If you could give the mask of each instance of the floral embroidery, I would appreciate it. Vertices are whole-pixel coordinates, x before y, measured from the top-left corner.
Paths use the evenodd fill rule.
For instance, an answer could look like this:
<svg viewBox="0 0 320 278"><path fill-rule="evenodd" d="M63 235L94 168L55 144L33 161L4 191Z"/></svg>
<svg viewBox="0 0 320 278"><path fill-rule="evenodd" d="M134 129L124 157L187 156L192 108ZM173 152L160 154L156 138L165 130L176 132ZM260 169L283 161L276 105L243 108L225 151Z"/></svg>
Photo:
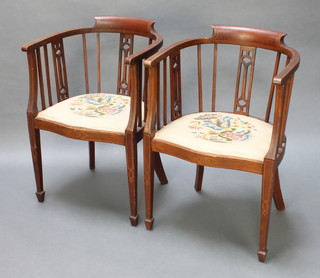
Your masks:
<svg viewBox="0 0 320 278"><path fill-rule="evenodd" d="M249 122L242 119L238 116L233 117L229 115L225 115L218 113L210 113L196 117L190 122L188 126L196 137L213 142L224 143L232 142L249 140L253 136L252 131L256 131L255 127Z"/></svg>
<svg viewBox="0 0 320 278"><path fill-rule="evenodd" d="M69 105L69 109L75 113L83 116L90 117L101 117L109 115L115 115L121 113L130 102L130 98L117 95L110 95L101 93L97 94L89 94L81 96L72 101Z"/></svg>

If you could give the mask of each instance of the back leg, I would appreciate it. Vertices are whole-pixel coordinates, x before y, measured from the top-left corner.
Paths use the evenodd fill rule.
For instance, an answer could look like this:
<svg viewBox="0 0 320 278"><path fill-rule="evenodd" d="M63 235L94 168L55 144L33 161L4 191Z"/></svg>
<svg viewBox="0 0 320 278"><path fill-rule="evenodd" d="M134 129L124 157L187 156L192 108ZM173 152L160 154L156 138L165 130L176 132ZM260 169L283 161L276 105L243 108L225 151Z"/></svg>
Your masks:
<svg viewBox="0 0 320 278"><path fill-rule="evenodd" d="M95 169L95 142L91 141L89 141L89 166L91 170Z"/></svg>
<svg viewBox="0 0 320 278"><path fill-rule="evenodd" d="M31 148L32 157L34 170L36 184L37 190L36 195L38 199L39 202L43 202L45 197L45 192L43 188L43 175L42 164L41 149L40 132L38 129L34 129L32 124L31 128L29 122L29 136Z"/></svg>
<svg viewBox="0 0 320 278"><path fill-rule="evenodd" d="M202 187L203 176L204 170L204 166L198 165L197 164L196 174L195 183L194 187L197 192L201 191Z"/></svg>
<svg viewBox="0 0 320 278"><path fill-rule="evenodd" d="M282 195L280 184L279 173L278 168L275 173L274 190L273 194L273 198L275 203L276 208L281 211L284 210L285 210L285 206Z"/></svg>
<svg viewBox="0 0 320 278"><path fill-rule="evenodd" d="M164 169L162 163L160 155L157 151L155 154L154 152L154 163L155 171L159 179L161 184L167 184L168 182Z"/></svg>

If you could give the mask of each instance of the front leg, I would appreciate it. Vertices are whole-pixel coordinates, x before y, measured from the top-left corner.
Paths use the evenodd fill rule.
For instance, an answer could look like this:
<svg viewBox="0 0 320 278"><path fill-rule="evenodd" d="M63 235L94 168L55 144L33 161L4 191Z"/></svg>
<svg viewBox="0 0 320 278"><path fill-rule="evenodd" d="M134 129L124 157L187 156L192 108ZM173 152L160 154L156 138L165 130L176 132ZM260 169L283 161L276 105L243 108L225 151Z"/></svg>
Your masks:
<svg viewBox="0 0 320 278"><path fill-rule="evenodd" d="M154 220L153 215L153 209L154 187L154 154L151 149L151 140L148 139L150 138L145 138L144 141L144 178L145 194L145 198L146 216L144 221L146 226L147 231L148 230L152 230Z"/></svg>

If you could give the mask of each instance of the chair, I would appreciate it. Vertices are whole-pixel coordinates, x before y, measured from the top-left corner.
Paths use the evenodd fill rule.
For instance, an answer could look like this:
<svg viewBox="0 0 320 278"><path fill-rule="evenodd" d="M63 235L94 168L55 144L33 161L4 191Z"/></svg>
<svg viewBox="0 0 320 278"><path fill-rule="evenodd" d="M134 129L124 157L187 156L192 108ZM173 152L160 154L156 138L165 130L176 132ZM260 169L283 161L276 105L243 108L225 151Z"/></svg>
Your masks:
<svg viewBox="0 0 320 278"><path fill-rule="evenodd" d="M44 201L45 193L43 186L43 180L40 139L40 130L45 130L71 138L88 141L90 169L95 169L95 142L101 142L112 143L125 146L129 191L131 224L136 226L138 221L137 206L137 144L143 137L145 102L148 73L143 71L143 60L156 52L162 45L162 38L153 28L154 22L148 20L128 17L103 16L95 18L95 25L91 27L73 29L53 34L23 46L22 50L27 53L29 73L29 98L27 112L28 125L34 170L37 189L36 195L40 203Z"/></svg>
<svg viewBox="0 0 320 278"><path fill-rule="evenodd" d="M188 39L175 43L147 59L144 63L149 72L149 89L148 110L144 135L144 164L146 215L145 224L147 229L151 231L154 220L153 215L154 169L159 152L197 164L195 190L200 192L205 166L238 170L262 175L260 238L258 257L260 261L264 261L267 254L267 239L272 195L278 210L285 210L280 185L278 167L284 156L286 144L285 130L294 75L300 60L298 52L284 44L284 33L267 30L233 26L214 26L212 36Z"/></svg>

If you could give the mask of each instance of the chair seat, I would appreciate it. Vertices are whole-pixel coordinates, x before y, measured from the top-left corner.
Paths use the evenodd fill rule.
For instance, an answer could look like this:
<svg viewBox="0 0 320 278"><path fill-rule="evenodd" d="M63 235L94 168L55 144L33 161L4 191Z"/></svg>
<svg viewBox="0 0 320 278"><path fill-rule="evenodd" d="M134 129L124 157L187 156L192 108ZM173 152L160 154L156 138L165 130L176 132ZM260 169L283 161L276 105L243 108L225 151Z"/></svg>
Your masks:
<svg viewBox="0 0 320 278"><path fill-rule="evenodd" d="M229 113L215 112L202 112L200 113L188 114L170 123L155 134L154 143L158 141L163 141L177 145L197 152L206 153L213 156L229 156L238 158L242 158L259 161L263 160L269 149L272 135L272 125L261 120L247 116Z"/></svg>
<svg viewBox="0 0 320 278"><path fill-rule="evenodd" d="M130 110L130 102L131 98L127 96L103 93L95 93L91 94L86 94L75 96L60 102L38 113L36 119L42 119L59 123L75 128L83 128L111 132L124 133L128 123Z"/></svg>

